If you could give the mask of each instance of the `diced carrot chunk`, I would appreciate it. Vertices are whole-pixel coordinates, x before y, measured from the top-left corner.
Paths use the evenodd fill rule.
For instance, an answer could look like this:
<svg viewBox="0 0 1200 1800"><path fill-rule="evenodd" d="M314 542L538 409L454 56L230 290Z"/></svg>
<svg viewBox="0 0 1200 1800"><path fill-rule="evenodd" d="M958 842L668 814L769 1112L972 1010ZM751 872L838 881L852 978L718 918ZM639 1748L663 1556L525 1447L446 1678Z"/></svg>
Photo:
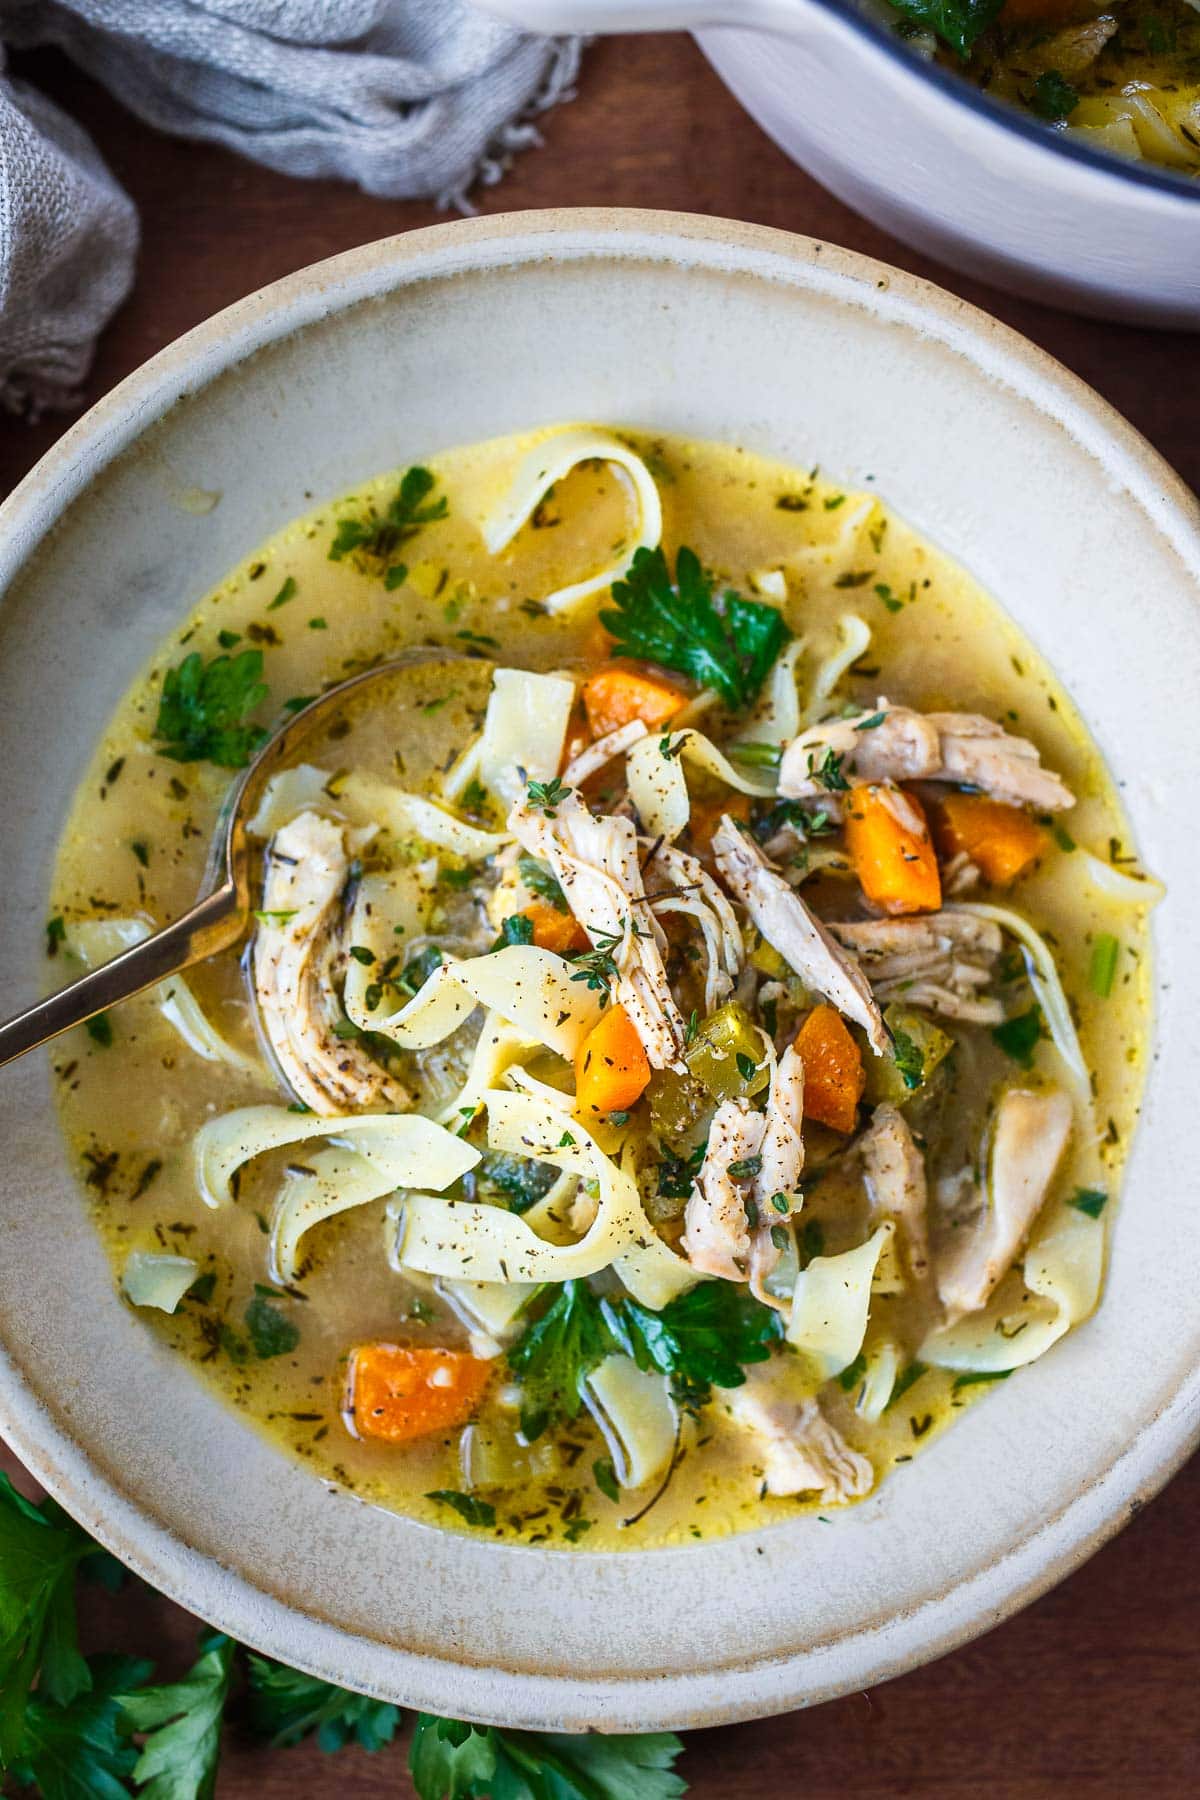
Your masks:
<svg viewBox="0 0 1200 1800"><path fill-rule="evenodd" d="M707 855L711 847L712 838L723 814L728 814L734 821L749 822L751 811L751 800L749 796L734 792L728 792L712 798L692 798L688 828L694 852L702 856Z"/></svg>
<svg viewBox="0 0 1200 1800"><path fill-rule="evenodd" d="M858 1105L865 1087L865 1073L860 1049L839 1012L830 1005L818 1005L805 1019L795 1039L795 1047L804 1067L804 1115L847 1135L854 1130Z"/></svg>
<svg viewBox="0 0 1200 1800"><path fill-rule="evenodd" d="M531 921L533 928L533 944L565 956L591 949L591 940L586 931L572 913L561 911L547 901L535 900L523 909L523 916Z"/></svg>
<svg viewBox="0 0 1200 1800"><path fill-rule="evenodd" d="M592 674L582 684L582 698L593 740L635 720L640 720L652 729L664 724L686 704L687 695L664 679L651 676L630 665L611 663Z"/></svg>
<svg viewBox="0 0 1200 1800"><path fill-rule="evenodd" d="M398 1443L465 1423L476 1411L492 1374L492 1363L448 1348L404 1347L382 1342L359 1344L350 1355L347 1399L358 1435Z"/></svg>
<svg viewBox="0 0 1200 1800"><path fill-rule="evenodd" d="M947 859L964 852L988 883L1006 887L1026 873L1047 850L1047 832L1024 810L981 795L950 792L938 798L931 808L935 835L939 849Z"/></svg>
<svg viewBox="0 0 1200 1800"><path fill-rule="evenodd" d="M630 1018L622 1006L614 1004L608 1007L580 1045L575 1058L577 1110L584 1114L605 1115L633 1107L649 1083L651 1072L646 1053Z"/></svg>
<svg viewBox="0 0 1200 1800"><path fill-rule="evenodd" d="M941 887L936 855L923 810L914 796L887 783L854 787L846 798L845 846L867 900L886 914L905 914L937 910L941 903Z"/></svg>

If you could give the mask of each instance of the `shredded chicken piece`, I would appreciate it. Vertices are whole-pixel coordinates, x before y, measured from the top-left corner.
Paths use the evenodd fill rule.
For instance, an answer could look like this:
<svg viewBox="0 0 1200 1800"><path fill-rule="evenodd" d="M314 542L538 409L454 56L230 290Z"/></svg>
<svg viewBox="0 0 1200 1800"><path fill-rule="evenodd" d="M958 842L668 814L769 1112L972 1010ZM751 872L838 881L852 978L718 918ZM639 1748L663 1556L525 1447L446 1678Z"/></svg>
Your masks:
<svg viewBox="0 0 1200 1800"><path fill-rule="evenodd" d="M729 1173L731 1167L759 1155L767 1118L744 1100L722 1101L713 1118L704 1158L686 1206L682 1248L693 1267L705 1273L731 1281L746 1281L751 1248L750 1226L744 1202L750 1190Z"/></svg>
<svg viewBox="0 0 1200 1800"><path fill-rule="evenodd" d="M612 815L595 817L573 790L549 809L531 807L523 798L512 810L508 824L523 849L549 863L562 888L570 910L587 931L596 949L610 954L617 971L613 998L626 1009L653 1068L684 1070L681 1054L686 1028L672 994L663 963L666 940L646 900L636 829L629 819Z"/></svg>
<svg viewBox="0 0 1200 1800"><path fill-rule="evenodd" d="M744 1386L720 1391L734 1420L752 1434L760 1451L765 1493L779 1497L814 1492L825 1503L842 1502L864 1496L874 1484L874 1469L866 1458L851 1448L825 1417L817 1400L811 1398L799 1402L780 1397L775 1386L777 1377L767 1364L748 1368Z"/></svg>
<svg viewBox="0 0 1200 1800"><path fill-rule="evenodd" d="M656 918L673 913L693 918L700 928L706 952L705 1007L710 1013L729 995L744 962L744 943L733 908L717 883L694 857L675 846L642 841L648 852L642 865L650 909Z"/></svg>
<svg viewBox="0 0 1200 1800"><path fill-rule="evenodd" d="M883 1003L900 996L908 1003L957 1019L984 1024L998 1024L1005 1015L1000 1000L981 991L990 985L1004 944L1001 930L994 922L965 912L944 911L920 916L830 923L829 930L839 943L858 959L877 999Z"/></svg>
<svg viewBox="0 0 1200 1800"><path fill-rule="evenodd" d="M733 895L744 905L764 938L781 954L800 978L865 1030L875 1053L885 1055L890 1045L877 1001L861 968L747 836L739 830L728 815L724 815L713 837L713 852L720 874Z"/></svg>
<svg viewBox="0 0 1200 1800"><path fill-rule="evenodd" d="M992 1124L989 1173L986 1197L974 1220L960 1224L937 1266L937 1288L949 1322L984 1306L1021 1251L1041 1209L1070 1136L1074 1111L1069 1096L1060 1090L1042 1092L1010 1088L1001 1099Z"/></svg>
<svg viewBox="0 0 1200 1800"><path fill-rule="evenodd" d="M1029 741L1007 734L1001 726L982 716L962 713L919 713L880 697L874 710L812 726L787 745L780 763L779 793L786 797L817 802L836 820L842 816L842 793L837 780L859 784L930 780L974 786L1006 803L1052 811L1072 807L1075 799L1058 775L1041 767L1038 750Z"/></svg>
<svg viewBox="0 0 1200 1800"><path fill-rule="evenodd" d="M343 952L339 942L341 898L350 869L343 828L311 811L302 813L274 835L268 850L260 922L253 941L253 978L262 1026L280 1069L298 1099L318 1114L337 1114L383 1103L392 1108L407 1108L413 1097L353 1040L340 1039L333 1029L343 1016L335 982Z"/></svg>
<svg viewBox="0 0 1200 1800"><path fill-rule="evenodd" d="M904 1115L887 1102L877 1107L857 1146L863 1160L864 1176L871 1208L871 1225L890 1218L898 1227L910 1275L917 1285L924 1282L930 1270L927 1207L927 1184L924 1160Z"/></svg>
<svg viewBox="0 0 1200 1800"><path fill-rule="evenodd" d="M765 1281L777 1265L782 1252L771 1232L798 1212L802 1203L797 1191L804 1164L803 1121L804 1065L794 1046L788 1046L776 1063L773 1047L768 1045L773 1065L765 1115L766 1121L760 1148L761 1166L754 1180L753 1197L759 1220L751 1241L750 1276L752 1292L764 1303L781 1307L781 1302L765 1290Z"/></svg>
<svg viewBox="0 0 1200 1800"><path fill-rule="evenodd" d="M609 762L624 754L649 733L643 721L634 719L588 744L569 762L563 773L562 779L567 785L577 786L596 773Z"/></svg>

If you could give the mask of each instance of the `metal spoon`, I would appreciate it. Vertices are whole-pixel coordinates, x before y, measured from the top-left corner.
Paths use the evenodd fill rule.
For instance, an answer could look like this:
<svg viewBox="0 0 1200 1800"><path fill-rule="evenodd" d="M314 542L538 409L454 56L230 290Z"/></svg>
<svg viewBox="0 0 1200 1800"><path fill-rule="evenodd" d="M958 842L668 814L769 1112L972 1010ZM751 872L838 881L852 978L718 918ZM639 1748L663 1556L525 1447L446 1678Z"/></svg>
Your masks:
<svg viewBox="0 0 1200 1800"><path fill-rule="evenodd" d="M268 780L293 758L299 743L352 696L417 664L463 660L463 653L433 646L420 647L334 686L283 724L234 783L223 802L197 903L177 920L0 1026L0 1066L44 1044L74 1026L236 943L245 931L250 911L252 857L246 822L255 815Z"/></svg>

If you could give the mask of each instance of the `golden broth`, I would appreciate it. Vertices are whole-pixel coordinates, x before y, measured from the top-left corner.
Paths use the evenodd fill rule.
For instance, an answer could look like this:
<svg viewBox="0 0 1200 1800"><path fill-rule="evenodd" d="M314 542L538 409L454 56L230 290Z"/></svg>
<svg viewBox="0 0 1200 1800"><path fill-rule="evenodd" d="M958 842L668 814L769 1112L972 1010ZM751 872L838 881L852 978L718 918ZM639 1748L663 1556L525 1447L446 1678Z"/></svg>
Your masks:
<svg viewBox="0 0 1200 1800"><path fill-rule="evenodd" d="M450 511L403 547L409 579L397 589L328 553L338 520L395 491L394 473L289 525L204 598L121 703L93 757L64 832L48 912L65 920L136 915L165 923L194 899L228 772L164 758L152 737L164 671L189 653L261 645L270 692L260 719L410 644L439 644L465 654L449 676L441 664L415 672L387 708L352 717L306 757L330 767L364 767L416 791L428 787L479 726L494 659L541 669L585 665L596 656L595 601L567 620L542 616L531 601L610 562L628 534L625 494L608 469L586 466L560 483L505 553L488 556L475 523L500 496L530 436L448 453L432 464ZM279 1096L275 1085L198 1059L143 998L113 1014L109 1046L77 1030L52 1055L63 1128L117 1280L130 1250L172 1250L216 1276L210 1300L139 1316L194 1362L202 1380L323 1478L423 1520L457 1523L428 1493L465 1487L456 1432L393 1447L350 1436L342 1417L347 1352L362 1340L462 1345L466 1334L424 1286L392 1272L384 1256L382 1201L316 1227L296 1297L277 1303L300 1331L294 1351L260 1360L248 1345L243 1315L266 1271L264 1232L281 1158L265 1158L243 1182L235 1206L210 1211L195 1189L192 1134L213 1113ZM1070 837L1106 855L1128 853L1128 829L1110 779L1073 706L1036 652L964 571L874 500L729 447L633 438L662 490L667 548L683 543L744 592L755 570L789 570L788 618L813 644L835 643L837 618L852 610L869 623L873 641L839 692L867 706L881 693L922 708L978 709L1031 738L1080 798L1069 820ZM557 1449L540 1439L528 1453L528 1487L497 1499L496 1535L598 1548L652 1545L723 1533L789 1515L803 1501L761 1498L752 1447L716 1403L685 1427L684 1453L666 1492L636 1527L621 1528L638 1503L605 1499L591 1473L605 1446L584 1413ZM1146 1051L1149 973L1144 911L1117 906L1083 882L1071 852L1059 847L1019 890L1021 903L1054 944L1093 1079L1102 1145L1073 1148L1059 1182L1095 1182L1098 1158L1114 1192L1138 1108ZM830 1418L882 1475L906 1461L985 1388L930 1369L872 1425L864 1424L834 1381L826 1392ZM229 1040L254 1048L253 1012L239 957L229 952L188 977L211 1020ZM1123 946L1111 997L1093 995L1087 982L1093 939L1111 931ZM838 1234L837 1181L815 1187L805 1209ZM477 1430L487 1436L495 1405L487 1401ZM52 977L72 973L60 948Z"/></svg>

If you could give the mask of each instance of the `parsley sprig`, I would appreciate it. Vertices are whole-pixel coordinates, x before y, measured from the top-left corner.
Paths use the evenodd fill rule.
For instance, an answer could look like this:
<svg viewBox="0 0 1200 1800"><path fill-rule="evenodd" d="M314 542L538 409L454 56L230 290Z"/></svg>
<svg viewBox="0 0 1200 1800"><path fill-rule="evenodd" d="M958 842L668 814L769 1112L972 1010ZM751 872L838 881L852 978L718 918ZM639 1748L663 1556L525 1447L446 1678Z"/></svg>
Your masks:
<svg viewBox="0 0 1200 1800"><path fill-rule="evenodd" d="M617 653L650 660L688 675L702 685L715 689L728 706L741 711L753 701L790 634L781 614L771 606L742 598L731 590L715 601L713 584L705 574L695 552L685 547L677 552L674 582L662 549L651 550L639 548L624 579L613 584L611 592L616 609L600 613L601 621L613 636Z"/></svg>
<svg viewBox="0 0 1200 1800"><path fill-rule="evenodd" d="M396 494L381 514L372 504L363 517L341 519L328 554L330 560L340 561L353 552L386 564L398 548L416 534L423 525L447 517L448 505L445 495L430 498L437 480L428 468L413 466L406 471ZM397 570L398 579L386 580L394 572L389 568L385 573L385 586L399 586L407 571Z"/></svg>
<svg viewBox="0 0 1200 1800"><path fill-rule="evenodd" d="M354 1693L251 1652L244 1652L245 1700L234 1699L242 1657L236 1644L225 1635L206 1633L196 1662L176 1681L151 1685L152 1662L127 1656L81 1656L76 1642L74 1582L80 1568L103 1573L118 1566L52 1502L30 1503L0 1474L0 1772L54 1800L188 1800L214 1800L223 1728L229 1708L241 1704L255 1733L282 1748L314 1735L321 1750L333 1754L352 1741L371 1752L391 1744L401 1720L399 1707ZM679 1800L687 1785L672 1769L683 1746L673 1734L572 1737L471 1726L461 1720L419 1715L409 1749L409 1769L419 1800L608 1800Z"/></svg>
<svg viewBox="0 0 1200 1800"><path fill-rule="evenodd" d="M713 1386L734 1387L744 1384L744 1366L766 1360L783 1332L778 1314L729 1283L703 1283L656 1312L627 1297L601 1301L582 1280L563 1283L550 1303L509 1353L509 1363L520 1380L522 1391L521 1431L532 1441L552 1424L572 1421L581 1410L585 1378L609 1353L631 1355L642 1370L657 1370L670 1378L673 1395L680 1404L693 1411L709 1402Z"/></svg>
<svg viewBox="0 0 1200 1800"><path fill-rule="evenodd" d="M683 1744L673 1733L657 1733L616 1737L593 1734L574 1736L501 1730L423 1714L418 1717L410 1753L410 1770L419 1800L545 1800L675 1800L686 1792L687 1783L672 1770Z"/></svg>
<svg viewBox="0 0 1200 1800"><path fill-rule="evenodd" d="M160 753L178 762L209 761L224 768L243 768L268 737L267 729L247 722L249 714L267 697L268 688L262 680L263 659L261 650L252 649L232 658L222 654L205 663L199 652L193 652L164 676L154 734L161 741Z"/></svg>

